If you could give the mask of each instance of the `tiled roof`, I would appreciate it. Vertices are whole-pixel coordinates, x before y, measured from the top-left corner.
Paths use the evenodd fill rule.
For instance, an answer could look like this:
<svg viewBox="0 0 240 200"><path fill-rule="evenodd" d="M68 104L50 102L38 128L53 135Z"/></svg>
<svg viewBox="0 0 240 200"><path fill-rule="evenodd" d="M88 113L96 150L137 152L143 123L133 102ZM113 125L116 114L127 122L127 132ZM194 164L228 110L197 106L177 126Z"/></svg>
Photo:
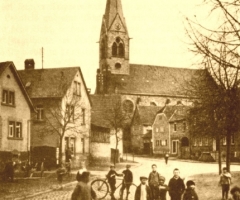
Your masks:
<svg viewBox="0 0 240 200"><path fill-rule="evenodd" d="M178 121L180 120L184 120L186 118L186 114L189 107L182 104L178 105L167 105L160 111L157 113L164 113L169 121L170 122Z"/></svg>
<svg viewBox="0 0 240 200"><path fill-rule="evenodd" d="M13 62L9 61L5 62L1 62L0 65L0 75L2 74L7 67L9 67L12 71L15 78L18 83L21 90L29 106L33 111L34 109L34 108L31 100L28 94L20 77Z"/></svg>
<svg viewBox="0 0 240 200"><path fill-rule="evenodd" d="M118 95L90 95L90 96L92 103L92 107L91 124L93 124L93 125L107 128L111 128L110 122L109 118L110 120L113 116L113 114L111 110L116 105L119 103L121 103L121 97Z"/></svg>
<svg viewBox="0 0 240 200"><path fill-rule="evenodd" d="M62 97L71 84L77 72L81 68L77 67L67 67L65 68L56 68L40 69L24 70L20 70L18 71L23 82L31 98L39 98L58 97Z"/></svg>
<svg viewBox="0 0 240 200"><path fill-rule="evenodd" d="M112 92L116 91L116 87L118 93L123 94L155 95L170 96L182 96L186 97L187 95L184 89L186 87L186 83L191 80L193 76L198 74L201 70L181 68L162 67L158 66L142 65L130 64L130 74L128 75L111 74L111 85L109 89L111 93Z"/></svg>
<svg viewBox="0 0 240 200"><path fill-rule="evenodd" d="M154 121L155 117L159 110L161 110L162 107L156 106L137 106L138 111L141 123L144 125L152 125Z"/></svg>

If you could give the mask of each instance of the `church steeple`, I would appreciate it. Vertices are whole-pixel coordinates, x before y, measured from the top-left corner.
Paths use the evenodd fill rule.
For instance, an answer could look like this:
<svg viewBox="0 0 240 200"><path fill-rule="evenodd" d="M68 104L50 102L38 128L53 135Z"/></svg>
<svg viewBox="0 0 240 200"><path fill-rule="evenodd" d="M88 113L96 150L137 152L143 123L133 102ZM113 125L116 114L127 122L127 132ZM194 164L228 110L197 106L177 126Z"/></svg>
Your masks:
<svg viewBox="0 0 240 200"><path fill-rule="evenodd" d="M108 71L107 75L116 74L129 74L129 38L127 28L123 14L121 0L107 0L105 12L102 19L102 23L100 35L99 46L99 72L103 75ZM106 76L103 80L107 80Z"/></svg>

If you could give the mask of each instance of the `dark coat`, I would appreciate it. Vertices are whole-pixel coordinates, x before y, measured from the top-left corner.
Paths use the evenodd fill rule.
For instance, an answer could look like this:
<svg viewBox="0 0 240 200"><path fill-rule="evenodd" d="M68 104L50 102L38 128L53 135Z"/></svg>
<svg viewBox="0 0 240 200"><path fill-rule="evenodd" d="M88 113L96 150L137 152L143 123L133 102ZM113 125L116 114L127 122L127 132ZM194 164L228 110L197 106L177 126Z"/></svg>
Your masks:
<svg viewBox="0 0 240 200"><path fill-rule="evenodd" d="M150 186L155 186L155 187L160 185L160 174L157 172L151 172L149 175L148 182Z"/></svg>
<svg viewBox="0 0 240 200"><path fill-rule="evenodd" d="M137 188L135 192L135 196L134 200L140 200L141 194L141 183ZM147 185L146 185L147 199L148 200L152 200L152 194L149 186Z"/></svg>
<svg viewBox="0 0 240 200"><path fill-rule="evenodd" d="M89 200L96 199L96 194L91 187L87 184L81 181L76 185L76 186L72 194L71 199L72 200Z"/></svg>
<svg viewBox="0 0 240 200"><path fill-rule="evenodd" d="M116 182L116 176L121 176L123 175L119 174L114 170L110 170L107 175L107 177L109 184L115 184Z"/></svg>
<svg viewBox="0 0 240 200"><path fill-rule="evenodd" d="M183 200L198 200L198 196L194 189L188 188L187 188L184 193L183 196Z"/></svg>
<svg viewBox="0 0 240 200"><path fill-rule="evenodd" d="M127 169L122 172L124 175L124 182L127 183L132 183L133 181L133 176L132 172L128 169Z"/></svg>
<svg viewBox="0 0 240 200"><path fill-rule="evenodd" d="M168 185L169 189L169 193L170 197L181 197L181 196L183 193L185 189L185 185L183 179L182 179L179 177L178 179L172 178L170 180Z"/></svg>

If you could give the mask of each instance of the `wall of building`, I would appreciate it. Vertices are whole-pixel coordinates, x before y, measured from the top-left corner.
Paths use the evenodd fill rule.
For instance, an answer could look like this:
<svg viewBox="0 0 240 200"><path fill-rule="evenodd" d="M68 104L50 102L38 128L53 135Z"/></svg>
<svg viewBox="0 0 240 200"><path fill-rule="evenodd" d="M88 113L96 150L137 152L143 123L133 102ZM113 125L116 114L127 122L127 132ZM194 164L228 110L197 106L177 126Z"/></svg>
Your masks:
<svg viewBox="0 0 240 200"><path fill-rule="evenodd" d="M2 104L0 106L1 119L0 120L0 151L3 152L10 152L14 150L16 150L20 152L25 153L30 150L30 146L29 142L30 138L30 123L29 123L31 112L30 108L12 72L10 68L6 68L4 72L2 74L0 80L1 101L2 103L2 90L4 89L12 91L14 91L15 95L15 104L14 106L10 106ZM9 131L9 121L21 122L22 124L22 138L12 138L8 137Z"/></svg>

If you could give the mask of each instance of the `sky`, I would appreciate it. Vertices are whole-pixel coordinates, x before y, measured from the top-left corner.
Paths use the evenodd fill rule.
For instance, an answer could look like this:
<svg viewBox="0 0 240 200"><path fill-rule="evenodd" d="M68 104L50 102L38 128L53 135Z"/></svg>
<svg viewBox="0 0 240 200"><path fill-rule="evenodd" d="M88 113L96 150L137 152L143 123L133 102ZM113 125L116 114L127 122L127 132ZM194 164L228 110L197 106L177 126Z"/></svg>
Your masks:
<svg viewBox="0 0 240 200"><path fill-rule="evenodd" d="M95 90L96 81L96 71L98 67L99 57L99 48L98 44L102 19L105 10L106 0L10 0L0 1L0 62L9 61L13 61L17 69L24 69L24 59L34 58L35 62L35 68L42 68L42 46L43 48L43 68L67 67L80 66L88 88L92 88L92 94ZM183 23L186 16L193 19L195 15L203 17L209 12L200 5L203 0L186 0L182 1L176 0L122 0L123 11L126 21L130 38L130 63L135 64L144 64L173 67L181 67L188 68L195 67L195 57L188 49L188 40L186 36Z"/></svg>

